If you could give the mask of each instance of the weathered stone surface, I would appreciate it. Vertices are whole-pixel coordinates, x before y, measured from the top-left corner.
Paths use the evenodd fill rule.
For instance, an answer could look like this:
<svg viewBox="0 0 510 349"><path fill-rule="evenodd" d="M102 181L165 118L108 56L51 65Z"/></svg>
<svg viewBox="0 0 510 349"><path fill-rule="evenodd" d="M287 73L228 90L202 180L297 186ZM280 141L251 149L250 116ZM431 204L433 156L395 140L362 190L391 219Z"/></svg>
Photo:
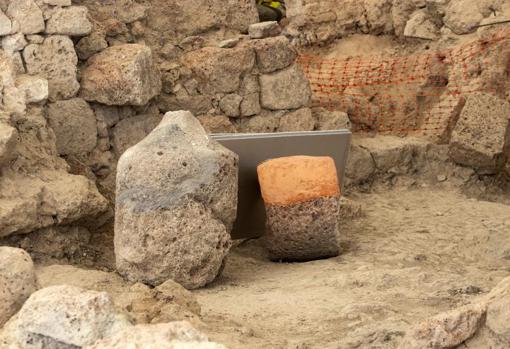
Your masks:
<svg viewBox="0 0 510 349"><path fill-rule="evenodd" d="M346 185L352 184L356 185L364 182L369 181L374 174L376 170L375 162L371 155L369 151L365 149L354 143L352 143L350 148L346 165L345 171L346 181Z"/></svg>
<svg viewBox="0 0 510 349"><path fill-rule="evenodd" d="M276 132L280 125L280 120L284 112L282 111L278 111L274 112L265 110L259 114L255 116L248 118L244 118L240 120L239 127L240 132L253 133L269 133Z"/></svg>
<svg viewBox="0 0 510 349"><path fill-rule="evenodd" d="M315 127L315 121L312 116L312 112L310 108L303 108L287 113L280 119L279 131L283 132L296 131L313 131Z"/></svg>
<svg viewBox="0 0 510 349"><path fill-rule="evenodd" d="M26 103L25 96L24 92L20 90L14 86L9 86L4 88L3 93L3 107L4 111L7 111L19 116L25 114L26 108Z"/></svg>
<svg viewBox="0 0 510 349"><path fill-rule="evenodd" d="M53 6L71 6L72 2L71 0L43 0L44 3Z"/></svg>
<svg viewBox="0 0 510 349"><path fill-rule="evenodd" d="M456 309L436 316L423 322L406 334L399 347L401 349L445 348L453 348L472 337L482 324L486 311L486 306L479 304L475 305L471 305Z"/></svg>
<svg viewBox="0 0 510 349"><path fill-rule="evenodd" d="M23 50L27 44L27 42L25 39L24 35L22 33L18 33L10 35L9 35L2 38L2 49L8 52L13 52Z"/></svg>
<svg viewBox="0 0 510 349"><path fill-rule="evenodd" d="M445 10L445 15L444 20L445 26L452 30L456 34L460 35L472 32L476 30L476 25L478 25L484 17L479 8L480 1L474 0L456 0L454 1L450 1Z"/></svg>
<svg viewBox="0 0 510 349"><path fill-rule="evenodd" d="M258 68L261 73L269 73L286 68L291 65L295 61L297 54L295 50L291 45L288 39L284 36L279 36L277 37L254 41L253 44L256 54Z"/></svg>
<svg viewBox="0 0 510 349"><path fill-rule="evenodd" d="M111 335L127 327L133 327L126 319L115 311L114 305L109 295L104 292L89 291L71 286L62 285L49 287L39 290L31 295L12 322L7 325L9 330L7 334L10 338L11 344L29 349L36 348L54 348L65 349L80 348L92 344L98 340Z"/></svg>
<svg viewBox="0 0 510 349"><path fill-rule="evenodd" d="M118 271L129 279L157 285L170 278L188 288L201 287L212 281L218 274L224 259L230 248L229 232L236 216L237 202L237 156L208 138L200 123L190 112L168 112L158 127L142 141L124 153L118 162L115 232L115 251Z"/></svg>
<svg viewBox="0 0 510 349"><path fill-rule="evenodd" d="M223 115L202 115L198 117L200 122L204 128L208 133L235 133L236 130L234 125L232 123L229 118Z"/></svg>
<svg viewBox="0 0 510 349"><path fill-rule="evenodd" d="M251 93L244 96L243 95L243 100L241 101L240 108L240 112L241 116L252 116L257 114L260 113L261 109L260 104L260 94L257 92L253 93Z"/></svg>
<svg viewBox="0 0 510 349"><path fill-rule="evenodd" d="M142 114L119 121L112 130L112 143L115 154L119 157L130 147L136 144L148 135L161 121L161 116L158 114Z"/></svg>
<svg viewBox="0 0 510 349"><path fill-rule="evenodd" d="M27 35L25 36L27 41L32 44L42 44L44 41L44 36L36 34L30 34L32 35Z"/></svg>
<svg viewBox="0 0 510 349"><path fill-rule="evenodd" d="M57 34L73 36L83 36L89 34L92 30L92 23L87 19L88 12L87 8L83 6L72 6L70 7L60 8L56 10L46 24L46 34Z"/></svg>
<svg viewBox="0 0 510 349"><path fill-rule="evenodd" d="M7 14L11 19L15 27L19 27L19 32L26 34L35 34L44 31L45 25L42 12L41 10L33 0L17 0L15 1L11 1L7 10Z"/></svg>
<svg viewBox="0 0 510 349"><path fill-rule="evenodd" d="M219 106L222 112L226 115L232 117L236 117L240 116L240 105L243 99L242 97L237 94L228 94L220 100Z"/></svg>
<svg viewBox="0 0 510 349"><path fill-rule="evenodd" d="M419 10L414 13L406 24L404 31L404 36L409 37L422 39L433 40L437 39L439 33L435 23L431 20L430 16L426 10Z"/></svg>
<svg viewBox="0 0 510 349"><path fill-rule="evenodd" d="M311 91L309 83L300 67L294 65L286 69L270 74L265 74L260 76L261 97L261 103L262 107L272 110L295 109L309 105L311 98Z"/></svg>
<svg viewBox="0 0 510 349"><path fill-rule="evenodd" d="M108 44L105 38L105 33L98 31L96 31L81 39L76 46L76 50L79 58L82 60L86 60L95 54L107 48Z"/></svg>
<svg viewBox="0 0 510 349"><path fill-rule="evenodd" d="M72 40L65 36L54 35L46 38L42 45L32 44L28 45L23 52L23 57L26 64L27 72L32 75L39 75L47 79L49 84L49 97L51 101L62 99L66 99L74 97L80 88L76 75L77 69L76 67L78 60Z"/></svg>
<svg viewBox="0 0 510 349"><path fill-rule="evenodd" d="M12 28L12 24L10 19L6 16L4 12L0 9L0 36L7 35L11 33Z"/></svg>
<svg viewBox="0 0 510 349"><path fill-rule="evenodd" d="M82 95L86 100L98 102L109 105L144 105L161 91L161 81L160 74L153 61L151 50L146 46L138 44L124 44L114 46L106 49L90 58L87 65L82 72Z"/></svg>
<svg viewBox="0 0 510 349"><path fill-rule="evenodd" d="M74 98L72 99L50 103L48 107L48 121L56 136L57 151L61 155L83 155L91 151L96 146L97 140L97 131L96 118L92 110L86 101L80 98Z"/></svg>
<svg viewBox="0 0 510 349"><path fill-rule="evenodd" d="M17 141L18 133L16 129L4 123L0 122L0 168L6 164L16 156L14 151Z"/></svg>
<svg viewBox="0 0 510 349"><path fill-rule="evenodd" d="M222 345L211 342L209 342L206 336L195 329L187 322L184 321L180 322L175 322L153 325L139 325L120 331L108 338L98 341L94 345L86 347L85 349L124 349L132 346L137 348L152 349L174 349L178 348L201 349L227 349Z"/></svg>
<svg viewBox="0 0 510 349"><path fill-rule="evenodd" d="M36 279L32 260L26 252L20 249L0 246L0 328L12 316L19 310L25 301L36 289Z"/></svg>
<svg viewBox="0 0 510 349"><path fill-rule="evenodd" d="M236 46L239 43L240 39L241 38L231 38L233 39L229 39L221 41L218 45L218 47L223 48L232 48Z"/></svg>
<svg viewBox="0 0 510 349"><path fill-rule="evenodd" d="M47 80L41 77L28 75L21 75L16 77L16 87L25 94L25 99L26 103L35 103L43 101L47 99L49 94L49 89Z"/></svg>
<svg viewBox="0 0 510 349"><path fill-rule="evenodd" d="M267 220L266 243L271 259L306 260L310 259L334 256L339 253L337 238L338 228L339 197L340 193L337 173L333 159L328 157L296 156L269 160L256 167L262 194L266 208Z"/></svg>
<svg viewBox="0 0 510 349"><path fill-rule="evenodd" d="M250 38L255 39L259 39L276 36L281 33L281 28L276 20L271 22L262 22L249 25L248 31Z"/></svg>
<svg viewBox="0 0 510 349"><path fill-rule="evenodd" d="M349 118L347 113L339 111L330 111L324 108L321 107L317 108L313 108L312 113L316 120L316 128L319 130L328 130L351 129L352 125Z"/></svg>
<svg viewBox="0 0 510 349"><path fill-rule="evenodd" d="M224 49L213 47L207 47L199 50L190 52L181 59L182 64L193 72L195 78L199 83L199 89L203 94L230 93L236 92L239 88L242 75L249 71L253 68L255 61L255 54L250 48L238 47L230 49Z"/></svg>
<svg viewBox="0 0 510 349"><path fill-rule="evenodd" d="M503 153L505 149L506 139L510 134L510 103L493 95L481 93L473 93L468 96L466 103L454 128L452 133L450 145L450 157L459 164L472 167L483 173L493 173L503 166L505 160Z"/></svg>

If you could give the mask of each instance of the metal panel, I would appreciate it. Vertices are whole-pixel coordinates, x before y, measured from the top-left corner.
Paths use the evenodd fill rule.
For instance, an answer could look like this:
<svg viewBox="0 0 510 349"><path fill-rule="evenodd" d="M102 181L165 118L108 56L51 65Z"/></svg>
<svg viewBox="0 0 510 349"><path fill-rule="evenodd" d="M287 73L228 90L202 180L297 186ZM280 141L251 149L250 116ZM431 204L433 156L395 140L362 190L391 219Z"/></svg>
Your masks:
<svg viewBox="0 0 510 349"><path fill-rule="evenodd" d="M238 212L232 235L234 239L258 237L264 234L266 217L257 176L256 168L263 161L274 158L297 155L318 156L329 156L334 159L339 177L339 182L343 184L343 178L352 134L347 130L332 131L289 132L273 133L243 134L212 134L211 137L226 147L239 155L239 181Z"/></svg>

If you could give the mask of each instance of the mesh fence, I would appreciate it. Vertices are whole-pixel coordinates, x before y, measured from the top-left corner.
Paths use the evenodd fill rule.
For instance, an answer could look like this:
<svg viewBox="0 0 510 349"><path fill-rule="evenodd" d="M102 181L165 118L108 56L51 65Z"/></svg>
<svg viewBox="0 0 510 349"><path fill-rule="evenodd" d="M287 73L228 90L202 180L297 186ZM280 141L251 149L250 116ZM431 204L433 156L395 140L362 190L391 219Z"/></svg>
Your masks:
<svg viewBox="0 0 510 349"><path fill-rule="evenodd" d="M315 56L301 55L299 60L311 84L313 95L313 106L347 112L353 125L353 131L398 134L427 134L442 136L449 131L455 122L468 94L479 92L498 94L504 91L510 63L510 30L501 30L487 38L476 40L464 45L445 50L410 56L385 58L380 56L337 59L327 59Z"/></svg>

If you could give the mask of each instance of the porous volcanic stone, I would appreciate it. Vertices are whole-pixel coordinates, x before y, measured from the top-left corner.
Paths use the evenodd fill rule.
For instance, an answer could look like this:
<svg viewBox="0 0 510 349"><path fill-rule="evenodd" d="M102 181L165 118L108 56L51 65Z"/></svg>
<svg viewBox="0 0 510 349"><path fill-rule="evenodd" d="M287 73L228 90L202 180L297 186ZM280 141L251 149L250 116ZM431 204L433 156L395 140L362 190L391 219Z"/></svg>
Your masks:
<svg viewBox="0 0 510 349"><path fill-rule="evenodd" d="M47 22L46 29L46 34L59 34L73 36L83 36L89 34L92 30L92 23L87 19L88 12L87 8L83 6L70 6L72 7L60 8L55 11Z"/></svg>
<svg viewBox="0 0 510 349"><path fill-rule="evenodd" d="M111 47L89 58L88 63L82 73L81 85L83 98L89 101L96 101L108 105L145 105L152 98L160 93L162 84L160 74L153 61L152 54L149 47L138 44L124 44Z"/></svg>
<svg viewBox="0 0 510 349"><path fill-rule="evenodd" d="M267 216L267 236L266 243L271 259L276 260L306 260L334 256L338 255L339 251L337 240L339 203L340 189L335 164L332 158L326 157L293 156L269 160L259 165L257 169L262 195L265 203Z"/></svg>
<svg viewBox="0 0 510 349"><path fill-rule="evenodd" d="M231 245L229 232L236 216L237 204L237 171L238 159L236 155L209 138L197 119L189 112L180 111L167 113L160 124L141 142L127 150L121 157L118 164L115 233L115 252L118 271L130 280L156 285L172 279L189 289L201 287L214 280L218 274Z"/></svg>

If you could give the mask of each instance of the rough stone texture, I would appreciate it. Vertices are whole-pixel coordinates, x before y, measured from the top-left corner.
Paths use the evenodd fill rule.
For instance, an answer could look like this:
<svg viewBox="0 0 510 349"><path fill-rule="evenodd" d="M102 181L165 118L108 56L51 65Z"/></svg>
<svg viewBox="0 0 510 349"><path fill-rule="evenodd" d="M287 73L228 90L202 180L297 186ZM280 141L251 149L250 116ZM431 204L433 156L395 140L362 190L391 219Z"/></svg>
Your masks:
<svg viewBox="0 0 510 349"><path fill-rule="evenodd" d="M254 133L269 133L276 132L280 125L280 120L285 111L279 111L275 112L264 110L259 114L249 118L245 118L241 119L238 125L239 132Z"/></svg>
<svg viewBox="0 0 510 349"><path fill-rule="evenodd" d="M24 251L20 249L0 246L0 328L4 325L6 321L18 311L26 300L36 289L36 280L33 263L29 255Z"/></svg>
<svg viewBox="0 0 510 349"><path fill-rule="evenodd" d="M295 109L309 105L311 98L311 90L308 81L302 71L296 64L286 69L270 74L265 74L260 76L261 97L261 103L262 107L272 110Z"/></svg>
<svg viewBox="0 0 510 349"><path fill-rule="evenodd" d="M49 95L49 89L47 80L41 77L28 75L21 75L16 78L15 84L17 88L24 93L26 103L35 103L43 101L47 99Z"/></svg>
<svg viewBox="0 0 510 349"><path fill-rule="evenodd" d="M129 279L157 285L171 278L187 288L201 287L212 281L219 274L224 259L230 248L229 232L236 216L237 202L237 156L208 138L200 123L190 112L168 112L158 127L142 141L125 152L118 163L115 232L115 251L118 271Z"/></svg>
<svg viewBox="0 0 510 349"><path fill-rule="evenodd" d="M276 36L281 33L281 28L276 20L271 22L262 22L249 25L248 31L250 38L255 39L259 39Z"/></svg>
<svg viewBox="0 0 510 349"><path fill-rule="evenodd" d="M254 41L253 46L256 53L257 65L261 73L269 73L286 68L291 65L295 61L297 54L294 48L290 44L289 40L283 36L279 36L277 37Z"/></svg>
<svg viewBox="0 0 510 349"><path fill-rule="evenodd" d="M57 150L60 155L74 155L79 156L90 152L96 146L97 140L97 131L96 118L93 111L85 100L77 97L72 99L50 103L48 107L48 121L56 136L56 140Z"/></svg>
<svg viewBox="0 0 510 349"><path fill-rule="evenodd" d="M406 24L404 31L404 36L408 37L417 38L421 39L434 40L438 38L438 30L434 22L430 18L427 11L423 10L419 10L412 15L410 19Z"/></svg>
<svg viewBox="0 0 510 349"><path fill-rule="evenodd" d="M14 86L9 86L4 88L3 93L3 107L4 111L10 112L18 116L25 114L26 108L25 94Z"/></svg>
<svg viewBox="0 0 510 349"><path fill-rule="evenodd" d="M0 122L0 168L6 164L16 156L14 151L17 141L18 133L16 129L4 123Z"/></svg>
<svg viewBox="0 0 510 349"><path fill-rule="evenodd" d="M442 348L453 348L462 343L474 335L483 322L486 311L486 306L482 305L469 305L446 313L440 314L430 319L426 320L410 331L406 335L400 344L399 349L405 349Z"/></svg>
<svg viewBox="0 0 510 349"><path fill-rule="evenodd" d="M334 256L339 253L337 238L338 228L339 197L340 193L337 174L333 159L328 157L318 157L296 156L269 160L256 167L263 199L266 207L267 221L266 243L271 259L306 260Z"/></svg>
<svg viewBox="0 0 510 349"><path fill-rule="evenodd" d="M298 131L313 131L315 127L315 121L312 116L312 112L310 108L303 108L287 113L280 119L279 131L283 132Z"/></svg>
<svg viewBox="0 0 510 349"><path fill-rule="evenodd" d="M123 105L127 104L136 105L143 105L161 92L161 80L159 72L154 64L151 51L149 47L138 44L124 44L108 48L90 58L87 65L82 72L81 91L83 98L90 101L95 101L109 105Z"/></svg>
<svg viewBox="0 0 510 349"><path fill-rule="evenodd" d="M232 123L229 118L223 115L204 115L197 117L204 128L208 133L235 133L236 130L234 125Z"/></svg>
<svg viewBox="0 0 510 349"><path fill-rule="evenodd" d="M242 75L248 72L253 68L255 61L255 53L249 48L237 47L230 49L224 49L213 47L207 47L202 49L191 52L183 56L181 60L182 64L191 70L198 82L199 90L204 94L227 93L231 93L235 92L239 89Z"/></svg>
<svg viewBox="0 0 510 349"><path fill-rule="evenodd" d="M260 104L260 96L258 92L254 92L256 93L251 93L244 96L242 101L240 105L240 110L241 116L252 116L257 114L260 113L261 109Z"/></svg>
<svg viewBox="0 0 510 349"><path fill-rule="evenodd" d="M8 329L7 334L12 345L18 345L23 348L30 349L42 348L57 349L71 349L80 348L92 344L103 337L107 337L131 325L126 319L115 311L114 305L109 295L104 292L89 291L71 286L63 285L44 288L32 294L14 319L6 325Z"/></svg>
<svg viewBox="0 0 510 349"><path fill-rule="evenodd" d="M45 25L42 12L41 10L33 0L18 0L14 1L11 1L7 10L7 14L11 19L13 23L14 27L19 27L19 31L24 34L35 34L44 31Z"/></svg>
<svg viewBox="0 0 510 349"><path fill-rule="evenodd" d="M72 2L71 0L43 0L44 3L49 5L56 6L71 6Z"/></svg>
<svg viewBox="0 0 510 349"><path fill-rule="evenodd" d="M348 185L352 184L356 185L370 180L376 170L375 162L370 152L364 148L358 145L353 142L350 148L345 170L346 181L345 184Z"/></svg>
<svg viewBox="0 0 510 349"><path fill-rule="evenodd" d="M23 52L23 57L26 64L27 72L32 75L39 75L47 79L49 84L49 97L51 101L62 99L66 99L74 97L80 88L76 75L78 58L75 52L73 43L68 37L64 36L55 35L46 38L42 45L32 44L28 45Z"/></svg>
<svg viewBox="0 0 510 349"><path fill-rule="evenodd" d="M115 154L119 157L130 147L136 144L148 135L161 121L161 116L158 114L142 114L122 120L115 125L112 130L112 143Z"/></svg>
<svg viewBox="0 0 510 349"><path fill-rule="evenodd" d="M351 129L352 125L349 118L347 113L339 111L330 111L324 108L320 107L318 108L313 108L312 111L313 115L316 120L316 126L317 130L328 130Z"/></svg>
<svg viewBox="0 0 510 349"><path fill-rule="evenodd" d="M236 94L229 94L224 97L220 100L219 106L222 112L226 115L230 117L236 117L240 116L240 105L243 99L242 97Z"/></svg>
<svg viewBox="0 0 510 349"><path fill-rule="evenodd" d="M76 45L76 49L78 56L81 60L86 60L95 54L107 48L108 44L105 38L105 33L98 31L96 31L81 39Z"/></svg>
<svg viewBox="0 0 510 349"><path fill-rule="evenodd" d="M6 16L4 12L0 9L0 36L7 35L11 33L12 28L12 24L10 19Z"/></svg>
<svg viewBox="0 0 510 349"><path fill-rule="evenodd" d="M483 173L494 173L504 165L505 160L504 153L506 142L510 142L510 103L493 95L480 93L473 93L468 96L466 103L454 128L452 133L450 145L450 157L459 164L472 167Z"/></svg>
<svg viewBox="0 0 510 349"><path fill-rule="evenodd" d="M24 49L27 44L27 42L25 39L24 35L21 33L17 33L15 34L9 35L2 38L2 47L4 51L11 52L19 51Z"/></svg>
<svg viewBox="0 0 510 349"><path fill-rule="evenodd" d="M46 34L57 34L73 36L81 36L88 35L92 30L92 24L87 17L88 11L86 7L80 6L70 6L72 7L60 8L55 11L47 22L46 27Z"/></svg>
<svg viewBox="0 0 510 349"><path fill-rule="evenodd" d="M460 35L472 32L476 30L475 26L479 24L484 17L479 9L479 1L473 0L454 0L449 2L448 6L446 7L444 21L445 25L455 33Z"/></svg>
<svg viewBox="0 0 510 349"><path fill-rule="evenodd" d="M119 332L108 338L99 341L84 349L124 349L130 347L149 349L175 349L179 348L186 349L227 349L222 345L209 342L206 336L195 329L188 323L183 321L181 322L173 322L164 324L150 325L138 325Z"/></svg>

